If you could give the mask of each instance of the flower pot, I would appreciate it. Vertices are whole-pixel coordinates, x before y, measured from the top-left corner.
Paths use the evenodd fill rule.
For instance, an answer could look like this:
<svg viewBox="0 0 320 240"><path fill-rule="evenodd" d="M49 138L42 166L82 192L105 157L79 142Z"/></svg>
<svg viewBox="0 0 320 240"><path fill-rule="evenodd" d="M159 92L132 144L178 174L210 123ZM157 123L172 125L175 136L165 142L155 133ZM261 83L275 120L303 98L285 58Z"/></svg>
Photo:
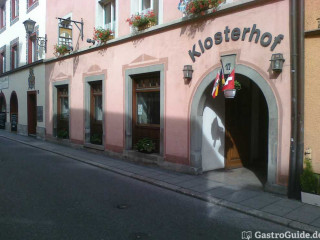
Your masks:
<svg viewBox="0 0 320 240"><path fill-rule="evenodd" d="M147 23L149 24L142 25L137 27L137 30L140 31L147 29L155 25L155 23L151 22Z"/></svg>
<svg viewBox="0 0 320 240"><path fill-rule="evenodd" d="M236 94L236 89L228 89L230 90L225 90L224 93L225 98L234 98Z"/></svg>
<svg viewBox="0 0 320 240"><path fill-rule="evenodd" d="M114 35L110 35L107 40L107 41L110 40L114 39L115 38Z"/></svg>
<svg viewBox="0 0 320 240"><path fill-rule="evenodd" d="M304 203L310 204L316 206L320 206L320 195L310 193L302 192L301 193L301 201Z"/></svg>

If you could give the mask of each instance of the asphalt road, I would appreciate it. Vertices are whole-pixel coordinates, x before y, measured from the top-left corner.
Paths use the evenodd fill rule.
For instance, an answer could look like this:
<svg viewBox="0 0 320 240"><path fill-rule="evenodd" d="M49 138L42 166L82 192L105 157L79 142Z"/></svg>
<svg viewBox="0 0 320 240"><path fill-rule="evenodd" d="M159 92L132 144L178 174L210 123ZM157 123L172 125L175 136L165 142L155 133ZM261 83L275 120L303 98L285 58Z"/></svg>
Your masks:
<svg viewBox="0 0 320 240"><path fill-rule="evenodd" d="M145 239L177 240L212 239L241 239L241 231L279 232L283 233L290 229L259 219L211 204L126 177L64 157L15 142L0 137L0 240L19 239L23 240L52 239L74 239L103 240L114 239L118 240Z"/></svg>

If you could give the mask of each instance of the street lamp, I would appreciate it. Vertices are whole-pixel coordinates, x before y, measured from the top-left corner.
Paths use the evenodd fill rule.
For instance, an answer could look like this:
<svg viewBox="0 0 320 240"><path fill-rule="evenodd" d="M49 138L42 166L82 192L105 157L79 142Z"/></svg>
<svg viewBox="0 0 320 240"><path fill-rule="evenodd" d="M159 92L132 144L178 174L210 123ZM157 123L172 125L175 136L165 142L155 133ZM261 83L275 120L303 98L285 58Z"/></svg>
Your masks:
<svg viewBox="0 0 320 240"><path fill-rule="evenodd" d="M23 23L25 27L26 31L27 34L29 35L34 32L34 30L36 22L32 20L29 17L29 19L24 21ZM46 54L47 50L47 36L45 33L45 37L36 37L36 39L38 46L43 47Z"/></svg>

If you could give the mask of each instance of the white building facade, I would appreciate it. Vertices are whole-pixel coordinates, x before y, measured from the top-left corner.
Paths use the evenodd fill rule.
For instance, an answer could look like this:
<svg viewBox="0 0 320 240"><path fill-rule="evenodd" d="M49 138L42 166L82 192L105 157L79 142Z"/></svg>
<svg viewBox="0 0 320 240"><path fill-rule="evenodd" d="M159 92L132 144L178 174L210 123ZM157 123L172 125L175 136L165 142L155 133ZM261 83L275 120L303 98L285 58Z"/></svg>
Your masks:
<svg viewBox="0 0 320 240"><path fill-rule="evenodd" d="M0 128L15 132L24 135L31 135L39 137L44 137L45 133L45 121L43 112L45 111L45 69L43 61L46 51L44 40L42 46L39 46L39 37L45 37L46 5L46 1L40 0L0 0ZM33 33L27 35L23 22L28 19L31 19L36 22Z"/></svg>

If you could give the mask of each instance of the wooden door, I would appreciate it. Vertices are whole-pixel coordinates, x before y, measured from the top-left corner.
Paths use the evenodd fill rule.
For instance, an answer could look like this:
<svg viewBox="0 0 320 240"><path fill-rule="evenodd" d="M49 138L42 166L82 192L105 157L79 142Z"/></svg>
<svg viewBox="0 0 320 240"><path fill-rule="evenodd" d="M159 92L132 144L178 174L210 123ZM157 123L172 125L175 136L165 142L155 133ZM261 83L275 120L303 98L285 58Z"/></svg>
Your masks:
<svg viewBox="0 0 320 240"><path fill-rule="evenodd" d="M239 168L246 165L249 161L250 151L250 139L251 111L250 92L246 89L242 89L239 91L237 91L237 96L233 99L225 99L225 168L230 169L235 168Z"/></svg>
<svg viewBox="0 0 320 240"><path fill-rule="evenodd" d="M103 119L102 98L102 83L103 82L99 81L98 82L94 82L90 84L90 143L95 144L101 145L102 143L103 132L102 123Z"/></svg>
<svg viewBox="0 0 320 240"><path fill-rule="evenodd" d="M147 138L152 139L156 146L155 152L159 152L160 148L160 78L159 74L155 75L145 75L139 76L134 79L133 86L132 119L133 143L133 147L140 139Z"/></svg>
<svg viewBox="0 0 320 240"><path fill-rule="evenodd" d="M36 135L37 119L37 95L36 91L31 91L33 92L28 92L27 97L28 118L28 134L31 135Z"/></svg>

